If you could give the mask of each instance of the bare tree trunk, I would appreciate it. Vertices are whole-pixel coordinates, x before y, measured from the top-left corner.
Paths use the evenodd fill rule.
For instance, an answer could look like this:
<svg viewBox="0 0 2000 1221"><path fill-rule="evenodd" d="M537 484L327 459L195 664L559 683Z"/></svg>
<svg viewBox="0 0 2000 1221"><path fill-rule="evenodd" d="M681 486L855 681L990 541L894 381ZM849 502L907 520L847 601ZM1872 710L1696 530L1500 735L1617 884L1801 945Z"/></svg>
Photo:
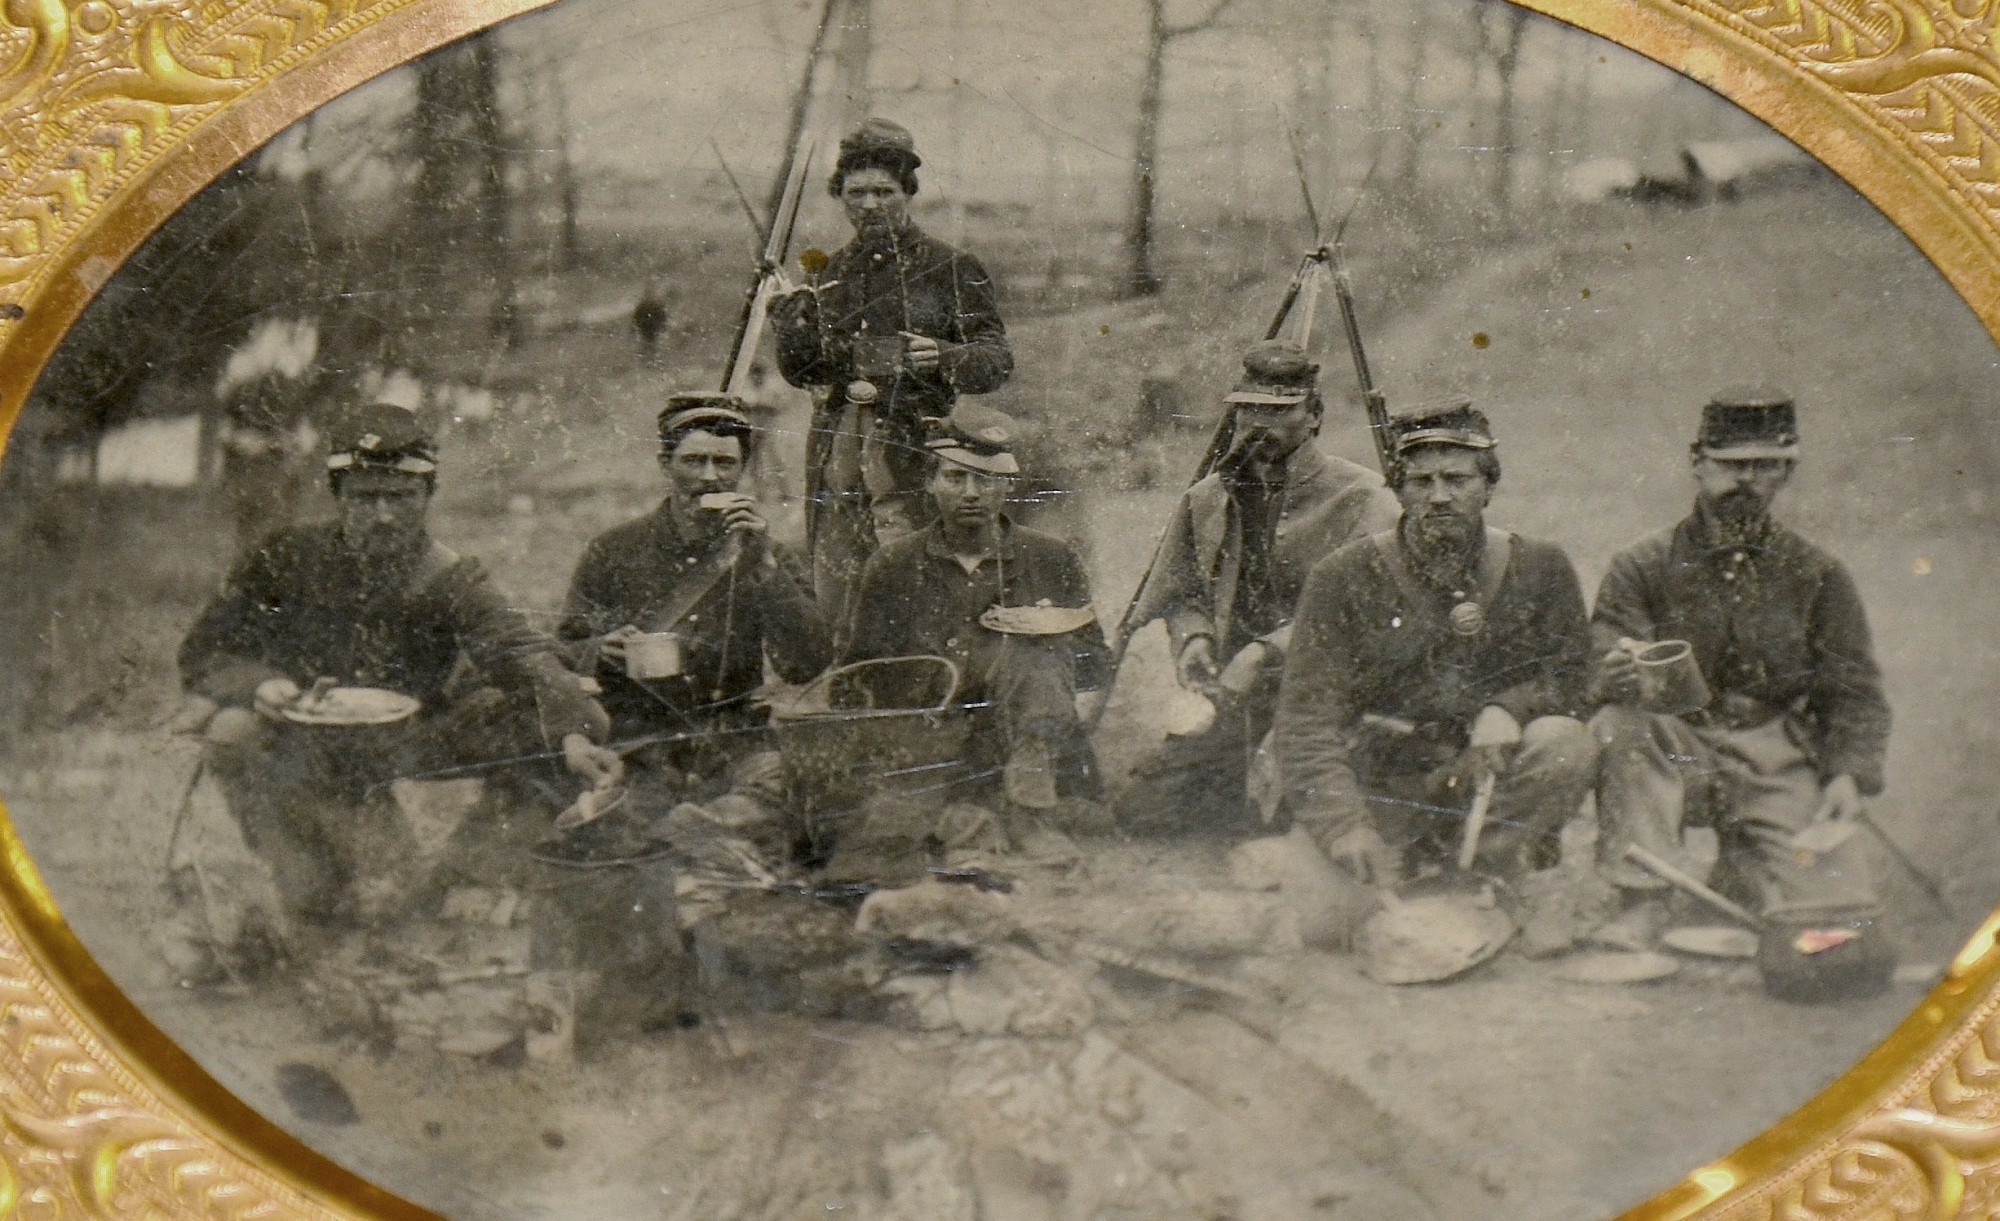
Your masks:
<svg viewBox="0 0 2000 1221"><path fill-rule="evenodd" d="M872 50L872 0L845 0L845 11L841 23L842 32L836 57L837 83L843 99L844 130L851 130L871 115L873 102L869 79Z"/></svg>
<svg viewBox="0 0 2000 1221"><path fill-rule="evenodd" d="M1500 89L1496 136L1496 166L1492 193L1495 212L1503 222L1511 221L1514 195L1513 180L1515 174L1518 82L1516 72L1526 16L1526 12L1510 3L1501 7L1503 37L1496 58Z"/></svg>
<svg viewBox="0 0 2000 1221"><path fill-rule="evenodd" d="M1158 293L1161 287L1154 260L1155 167L1158 154L1160 113L1165 49L1168 41L1163 0L1148 0L1148 30L1138 106L1132 185L1126 239L1130 261L1125 288L1129 296L1150 296Z"/></svg>
<svg viewBox="0 0 2000 1221"><path fill-rule="evenodd" d="M579 231L580 190L572 153L571 127L566 87L561 78L559 65L552 60L548 66L548 83L553 93L557 159L556 171L560 212L559 247L561 263L564 269L572 270L578 265L581 255Z"/></svg>

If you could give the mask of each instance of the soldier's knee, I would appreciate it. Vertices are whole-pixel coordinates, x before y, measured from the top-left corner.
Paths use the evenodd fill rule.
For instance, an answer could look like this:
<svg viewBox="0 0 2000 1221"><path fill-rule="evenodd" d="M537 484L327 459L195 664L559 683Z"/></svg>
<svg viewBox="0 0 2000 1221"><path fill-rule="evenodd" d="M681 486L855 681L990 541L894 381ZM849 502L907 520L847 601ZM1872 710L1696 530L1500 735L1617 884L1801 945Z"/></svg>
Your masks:
<svg viewBox="0 0 2000 1221"><path fill-rule="evenodd" d="M1565 776L1588 776L1594 774L1600 753L1600 746L1590 727L1575 718L1564 716L1547 716L1533 719L1523 728L1521 749L1524 754L1531 754L1541 766Z"/></svg>
<svg viewBox="0 0 2000 1221"><path fill-rule="evenodd" d="M1589 720L1589 730L1594 739L1606 749L1613 749L1621 745L1649 741L1652 733L1651 715L1636 707L1618 704L1607 704L1599 709Z"/></svg>
<svg viewBox="0 0 2000 1221"><path fill-rule="evenodd" d="M251 709L239 707L226 707L216 712L203 731L203 740L213 757L230 757L258 748L264 743L268 727L267 722Z"/></svg>

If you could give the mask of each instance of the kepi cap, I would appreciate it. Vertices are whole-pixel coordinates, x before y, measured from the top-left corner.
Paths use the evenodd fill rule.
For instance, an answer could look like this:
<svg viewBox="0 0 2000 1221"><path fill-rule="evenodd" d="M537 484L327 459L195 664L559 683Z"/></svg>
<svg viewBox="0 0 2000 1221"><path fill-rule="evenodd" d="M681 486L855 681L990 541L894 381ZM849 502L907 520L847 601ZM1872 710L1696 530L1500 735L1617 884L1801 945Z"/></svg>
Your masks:
<svg viewBox="0 0 2000 1221"><path fill-rule="evenodd" d="M1453 397L1443 402L1430 404L1391 418L1390 423L1394 453L1399 456L1412 449L1427 445L1443 445L1479 451L1493 449L1496 445L1487 417L1463 397Z"/></svg>
<svg viewBox="0 0 2000 1221"><path fill-rule="evenodd" d="M1223 401L1227 404L1294 406L1306 402L1317 391L1319 367L1297 344L1279 340L1265 340L1251 347L1243 357L1243 376Z"/></svg>
<svg viewBox="0 0 2000 1221"><path fill-rule="evenodd" d="M720 431L748 437L755 429L745 410L743 401L736 396L721 391L686 391L672 394L657 418L658 436L662 445L688 431L709 426L720 426Z"/></svg>
<svg viewBox="0 0 2000 1221"><path fill-rule="evenodd" d="M961 403L945 419L933 421L933 435L925 444L927 449L939 459L986 474L1016 475L1020 468L1011 448L1016 438L1017 422L1000 411L976 404Z"/></svg>
<svg viewBox="0 0 2000 1221"><path fill-rule="evenodd" d="M921 166L922 161L915 149L914 138L909 130L896 122L878 117L871 117L843 137L839 146L836 173L844 174L848 170L869 165L891 166L899 173L907 173Z"/></svg>
<svg viewBox="0 0 2000 1221"><path fill-rule="evenodd" d="M1703 408L1696 447L1699 453L1720 458L1797 460L1801 451L1794 401L1782 391L1760 387L1731 389L1715 394Z"/></svg>
<svg viewBox="0 0 2000 1221"><path fill-rule="evenodd" d="M363 467L420 475L434 474L437 469L437 449L434 435L413 410L394 404L372 403L343 410L330 425L327 470L334 471Z"/></svg>

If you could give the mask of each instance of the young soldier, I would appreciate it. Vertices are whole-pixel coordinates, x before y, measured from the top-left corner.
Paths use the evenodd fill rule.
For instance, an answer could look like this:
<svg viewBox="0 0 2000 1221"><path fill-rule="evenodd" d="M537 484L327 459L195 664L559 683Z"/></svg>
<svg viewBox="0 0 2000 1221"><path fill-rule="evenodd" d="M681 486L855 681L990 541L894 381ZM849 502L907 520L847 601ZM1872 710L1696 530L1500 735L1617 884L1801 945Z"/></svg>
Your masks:
<svg viewBox="0 0 2000 1221"><path fill-rule="evenodd" d="M591 783L616 779L621 763L600 745L608 718L562 663L553 640L530 627L495 590L477 560L459 557L429 537L425 521L438 470L434 440L412 412L387 404L347 411L331 430L328 469L337 509L334 521L280 530L242 561L192 627L179 652L180 671L190 692L222 706L207 726L208 758L248 846L270 865L288 922L296 935L381 918L410 897L418 854L409 827L389 796L388 781L464 766L527 759L556 748L571 772ZM365 731L297 723L305 690L330 684L388 689L416 699L419 709L406 721ZM478 686L452 680L463 661L478 675Z"/></svg>
<svg viewBox="0 0 2000 1221"><path fill-rule="evenodd" d="M1591 649L1582 596L1574 569L1559 547L1486 527L1483 513L1501 472L1486 416L1462 404L1396 421L1391 485L1403 509L1397 528L1345 546L1313 569L1301 599L1276 713L1274 745L1290 813L1336 862L1376 885L1393 885L1411 854L1448 858L1460 845L1475 791L1489 776L1495 782L1478 858L1490 868L1532 868L1553 855L1557 827L1575 813L1595 774L1596 745L1574 713L1582 705Z"/></svg>
<svg viewBox="0 0 2000 1221"><path fill-rule="evenodd" d="M1100 782L1080 720L1108 680L1108 649L1095 618L1082 626L1050 635L1005 634L981 623L981 616L993 607L1085 608L1091 601L1087 573L1074 551L1060 539L1012 524L1002 512L1018 462L1010 451L1012 420L995 410L967 404L954 412L927 446L937 465L928 483L937 518L929 527L884 546L869 562L856 594L842 661L935 654L957 662L962 675L956 699L975 719L966 759L975 776L1000 771L1008 802L1027 810L1052 810L1063 792L1094 799Z"/></svg>
<svg viewBox="0 0 2000 1221"><path fill-rule="evenodd" d="M1269 340L1252 347L1243 358L1243 377L1223 401L1230 417L1229 448L1216 467L1184 493L1168 526L1155 564L1130 616L1134 626L1164 618L1180 684L1217 702L1215 727L1203 735L1170 739L1162 751L1140 765L1116 809L1124 827L1246 829L1257 825L1245 792L1250 760L1270 729L1299 590L1312 566L1348 542L1395 526L1397 502L1372 470L1321 452L1314 443L1323 415L1317 367L1296 344Z"/></svg>
<svg viewBox="0 0 2000 1221"><path fill-rule="evenodd" d="M901 532L921 523L925 513L924 419L947 416L959 394L984 394L1000 388L1012 373L1013 360L991 278L975 257L925 235L908 217L921 163L908 130L880 118L869 120L843 139L828 191L843 204L855 234L807 288L777 302L772 314L780 372L794 386L831 388L813 419L807 466L807 526L818 595L837 623L845 620L847 598L876 542L876 524Z"/></svg>
<svg viewBox="0 0 2000 1221"><path fill-rule="evenodd" d="M772 540L757 502L738 491L754 449L754 429L735 398L715 392L673 395L658 420L659 459L667 494L655 510L592 539L576 567L559 634L580 646L600 685L617 741L653 739L629 751L635 802L660 814L682 801L709 802L708 809L768 852L780 852L789 839L782 768L764 730L768 716L752 697L763 682L766 659L787 682L805 682L821 672L833 656L829 634L800 563Z"/></svg>
<svg viewBox="0 0 2000 1221"><path fill-rule="evenodd" d="M1805 956L1803 964L1830 977L1867 960L1858 977L1885 978L1891 957L1874 932L1846 926L1877 911L1877 898L1865 862L1849 851L1801 852L1792 837L1816 823L1855 819L1867 797L1881 792L1890 718L1862 604L1843 564L1772 519L1771 505L1794 471L1800 450L1794 403L1780 392L1746 391L1721 394L1704 407L1691 457L1696 496L1694 511L1677 525L1640 542L1614 559L1597 596L1593 625L1599 657L1590 693L1602 706L1591 723L1603 749L1599 795L1608 864L1616 881L1636 892L1659 891L1667 884L1624 855L1633 844L1688 874L1704 872L1682 844L1685 827L1713 825L1722 842L1718 882L1774 918L1844 928L1829 951ZM1711 698L1704 709L1685 715L1645 710L1634 642L1687 641Z"/></svg>

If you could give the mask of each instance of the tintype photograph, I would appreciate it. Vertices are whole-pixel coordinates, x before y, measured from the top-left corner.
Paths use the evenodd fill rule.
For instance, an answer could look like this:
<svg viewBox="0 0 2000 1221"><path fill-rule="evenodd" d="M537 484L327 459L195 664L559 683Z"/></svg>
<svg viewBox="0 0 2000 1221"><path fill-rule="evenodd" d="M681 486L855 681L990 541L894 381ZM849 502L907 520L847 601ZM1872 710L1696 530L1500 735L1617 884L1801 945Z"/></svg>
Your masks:
<svg viewBox="0 0 2000 1221"><path fill-rule="evenodd" d="M1932 265L1849 185L1703 86L1604 41L1496 0L779 1L724 7L567 0L402 65L303 119L196 195L107 280L43 373L0 463L0 796L65 919L120 989L224 1086L319 1153L451 1218L1569 1219L1626 1210L1775 1123L1847 1069L1910 1011L2000 895L1996 735L1994 343Z"/></svg>

